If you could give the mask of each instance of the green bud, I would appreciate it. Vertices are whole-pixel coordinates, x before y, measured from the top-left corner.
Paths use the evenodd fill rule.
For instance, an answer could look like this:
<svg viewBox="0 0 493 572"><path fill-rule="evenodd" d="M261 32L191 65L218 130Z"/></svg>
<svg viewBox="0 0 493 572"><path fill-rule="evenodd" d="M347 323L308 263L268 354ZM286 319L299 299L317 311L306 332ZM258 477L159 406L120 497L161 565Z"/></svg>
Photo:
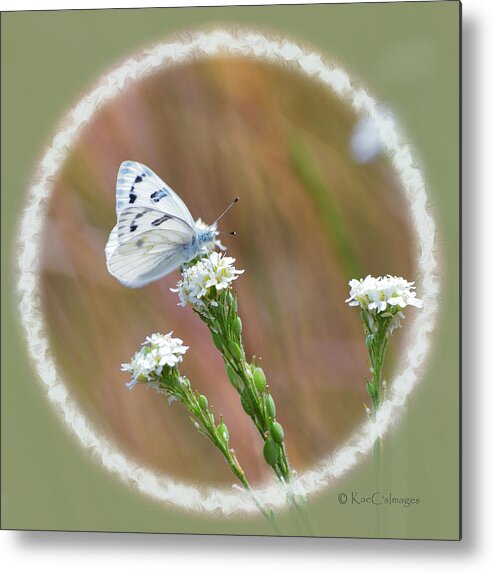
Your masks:
<svg viewBox="0 0 493 572"><path fill-rule="evenodd" d="M284 432L282 427L280 423L276 422L274 422L270 430L270 433L273 439L277 444L281 445L284 439Z"/></svg>
<svg viewBox="0 0 493 572"><path fill-rule="evenodd" d="M372 400L375 398L375 393L373 385L369 382L366 382L366 388L369 395Z"/></svg>
<svg viewBox="0 0 493 572"><path fill-rule="evenodd" d="M272 466L275 466L278 461L279 457L279 447L271 437L268 437L264 444L263 451L264 457L267 463Z"/></svg>
<svg viewBox="0 0 493 572"><path fill-rule="evenodd" d="M234 321L233 324L233 330L237 337L240 337L242 333L242 322L239 316L237 316Z"/></svg>
<svg viewBox="0 0 493 572"><path fill-rule="evenodd" d="M203 411L207 411L208 409L208 402L207 397L201 394L198 399L198 400L200 407Z"/></svg>
<svg viewBox="0 0 493 572"><path fill-rule="evenodd" d="M249 401L247 397L243 394L242 394L240 399L243 410L249 415L251 415L252 411L252 409L249 403Z"/></svg>
<svg viewBox="0 0 493 572"><path fill-rule="evenodd" d="M223 345L221 339L217 333L213 332L211 333L214 345L215 345L218 350L222 351Z"/></svg>
<svg viewBox="0 0 493 572"><path fill-rule="evenodd" d="M217 430L219 437L223 443L227 446L228 446L229 440L229 432L227 427L225 423L224 423L221 418L221 421L217 427Z"/></svg>
<svg viewBox="0 0 493 572"><path fill-rule="evenodd" d="M220 302L215 305L209 304L208 307L210 312L216 316L221 317L223 312L222 304ZM214 300L218 300L217 295L214 295Z"/></svg>
<svg viewBox="0 0 493 572"><path fill-rule="evenodd" d="M232 386L237 389L241 387L242 385L240 377L238 375L235 371L233 367L228 363L227 365L226 363L226 373L227 373Z"/></svg>
<svg viewBox="0 0 493 572"><path fill-rule="evenodd" d="M255 385L260 394L261 393L263 392L266 386L266 378L262 368L258 367L256 367L253 372L253 377Z"/></svg>
<svg viewBox="0 0 493 572"><path fill-rule="evenodd" d="M266 397L265 406L266 404L266 411L269 418L274 419L275 419L276 411L276 407L273 399L271 395L269 393Z"/></svg>
<svg viewBox="0 0 493 572"><path fill-rule="evenodd" d="M239 379L236 373L230 364L226 364L226 371L229 379L231 383L235 388L239 386Z"/></svg>
<svg viewBox="0 0 493 572"><path fill-rule="evenodd" d="M174 379L173 380L174 382L179 384L183 387L189 389L190 387L190 382L186 377L182 377L178 376Z"/></svg>
<svg viewBox="0 0 493 572"><path fill-rule="evenodd" d="M240 347L237 343L233 342L228 343L228 348L233 358L239 361L243 358L243 355Z"/></svg>

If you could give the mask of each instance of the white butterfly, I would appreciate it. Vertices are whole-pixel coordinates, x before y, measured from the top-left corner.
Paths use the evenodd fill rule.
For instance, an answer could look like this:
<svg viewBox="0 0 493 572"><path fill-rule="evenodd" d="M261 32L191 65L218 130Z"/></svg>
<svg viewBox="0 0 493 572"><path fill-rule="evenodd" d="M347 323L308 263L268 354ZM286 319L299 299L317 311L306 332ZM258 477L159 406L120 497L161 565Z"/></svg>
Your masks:
<svg viewBox="0 0 493 572"><path fill-rule="evenodd" d="M105 250L108 271L124 285L133 288L143 286L166 275L197 256L206 243L213 242L217 233L212 226L205 228L199 228L187 207L180 197L149 168L137 162L126 161L121 164L117 177L116 194L116 205L117 223L111 232Z"/></svg>

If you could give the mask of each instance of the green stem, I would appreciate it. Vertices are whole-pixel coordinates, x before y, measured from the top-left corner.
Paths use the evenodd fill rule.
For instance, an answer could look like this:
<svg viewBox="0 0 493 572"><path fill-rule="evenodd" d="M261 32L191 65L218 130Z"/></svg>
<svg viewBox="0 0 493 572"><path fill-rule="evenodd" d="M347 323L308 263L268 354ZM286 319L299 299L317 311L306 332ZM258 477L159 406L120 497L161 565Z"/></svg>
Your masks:
<svg viewBox="0 0 493 572"><path fill-rule="evenodd" d="M208 406L204 410L199 401L198 394L194 392L188 379L178 377L174 379L170 379L162 378L161 383L162 389L166 390L169 394L175 396L187 409L191 415L192 421L196 422L202 427L198 430L208 438L219 450L225 459L230 469L248 493L259 510L267 520L274 528L277 533L279 531L273 511L264 505L253 490L233 450L229 448L229 438L225 441L223 437L219 434L218 429L215 424L213 415Z"/></svg>
<svg viewBox="0 0 493 572"><path fill-rule="evenodd" d="M372 376L371 383L371 419L375 423L377 419L377 412L383 400L382 373L385 355L387 349L389 337L389 330L391 319L374 316L376 327L371 329L369 319L362 311L362 319L367 342L367 347ZM381 481L381 468L383 444L382 439L379 435L373 446L373 461L374 465L376 490L380 493ZM377 526L377 536L382 536L380 507L378 506L376 510Z"/></svg>
<svg viewBox="0 0 493 572"><path fill-rule="evenodd" d="M234 326L238 319L237 304L236 299L228 290L217 295L218 304L212 314L199 313L200 317L207 325L218 349L221 353L226 366L232 369L239 379L239 383L232 380L232 384L244 402L246 401L248 406L245 410L252 420L264 443L269 438L270 422L265 407L265 391L259 391L255 385L252 374L252 369L246 360L241 333L236 330ZM293 484L293 478L284 443L279 448L279 457L278 462L271 466L276 476L280 482L289 486ZM289 507L297 510L306 504L306 500L302 495L290 494L288 500Z"/></svg>
<svg viewBox="0 0 493 572"><path fill-rule="evenodd" d="M380 493L381 483L381 471L382 451L383 445L381 437L378 437L374 444L373 451L374 466L375 476L375 481L376 491ZM381 508L379 504L376 508L377 530L377 536L380 537L382 536L381 514Z"/></svg>

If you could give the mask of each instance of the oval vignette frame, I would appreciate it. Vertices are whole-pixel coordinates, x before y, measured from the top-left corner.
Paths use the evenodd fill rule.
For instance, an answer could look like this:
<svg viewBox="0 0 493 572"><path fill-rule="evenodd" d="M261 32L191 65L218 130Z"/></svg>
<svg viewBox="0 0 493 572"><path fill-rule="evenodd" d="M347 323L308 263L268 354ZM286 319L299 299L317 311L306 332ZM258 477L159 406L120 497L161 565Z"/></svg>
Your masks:
<svg viewBox="0 0 493 572"><path fill-rule="evenodd" d="M223 514L253 514L258 510L248 495L239 488L199 487L173 480L170 476L146 469L128 457L94 427L70 395L51 353L42 314L38 283L39 240L53 185L60 168L81 130L96 111L128 86L157 70L182 64L204 57L236 56L253 57L275 64L281 64L316 81L333 92L360 116L370 118L376 126L385 151L399 180L411 214L416 244L417 288L426 310L417 314L408 329L401 368L389 385L388 396L379 411L376 423L367 421L357 428L348 441L313 467L299 474L296 481L308 496L323 491L354 466L371 450L378 435L387 432L399 417L408 396L419 381L419 373L429 352L437 310L437 296L439 291L438 262L435 253L435 222L427 210L427 196L422 172L414 163L411 148L401 137L395 119L388 113L383 113L376 100L339 66L324 62L320 55L291 41L266 36L256 31L242 29L233 31L218 30L178 37L173 41L160 43L127 60L103 76L93 89L81 98L64 119L39 164L30 185L27 204L22 214L19 235L18 278L19 310L30 356L51 403L83 447L90 450L106 469L139 491L157 500L188 510L203 512L219 511ZM254 490L261 500L277 508L285 506L285 497L281 487L274 483Z"/></svg>

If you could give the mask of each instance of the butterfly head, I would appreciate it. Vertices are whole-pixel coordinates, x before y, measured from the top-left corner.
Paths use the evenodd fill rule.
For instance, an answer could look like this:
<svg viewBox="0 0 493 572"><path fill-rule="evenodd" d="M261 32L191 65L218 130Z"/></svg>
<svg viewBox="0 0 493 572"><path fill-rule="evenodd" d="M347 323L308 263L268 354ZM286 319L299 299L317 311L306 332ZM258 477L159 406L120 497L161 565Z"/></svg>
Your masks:
<svg viewBox="0 0 493 572"><path fill-rule="evenodd" d="M202 230L198 230L197 235L197 242L199 248L208 243L214 242L216 237L219 233L215 229L210 228Z"/></svg>

